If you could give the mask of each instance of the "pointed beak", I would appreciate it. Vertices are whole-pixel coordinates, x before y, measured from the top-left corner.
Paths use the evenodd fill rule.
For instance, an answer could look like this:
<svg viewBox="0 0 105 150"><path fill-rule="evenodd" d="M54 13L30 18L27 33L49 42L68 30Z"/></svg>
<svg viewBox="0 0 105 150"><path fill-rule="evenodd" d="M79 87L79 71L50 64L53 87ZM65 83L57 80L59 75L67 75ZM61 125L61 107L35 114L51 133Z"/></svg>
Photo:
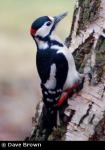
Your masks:
<svg viewBox="0 0 105 150"><path fill-rule="evenodd" d="M54 21L55 19L54 25L58 24L63 18L67 16L68 12L66 12L62 14L57 16L54 16Z"/></svg>

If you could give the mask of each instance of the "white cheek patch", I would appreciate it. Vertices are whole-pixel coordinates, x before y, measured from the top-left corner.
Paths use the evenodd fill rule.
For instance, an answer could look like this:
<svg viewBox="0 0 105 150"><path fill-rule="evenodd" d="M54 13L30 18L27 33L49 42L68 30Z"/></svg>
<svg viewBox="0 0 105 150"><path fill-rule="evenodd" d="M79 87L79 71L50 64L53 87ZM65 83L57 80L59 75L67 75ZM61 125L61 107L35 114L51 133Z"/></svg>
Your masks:
<svg viewBox="0 0 105 150"><path fill-rule="evenodd" d="M53 17L49 17L50 21L51 19L52 25L48 26L47 27L46 22L44 23L42 27L38 29L35 35L36 36L40 36L44 38L45 37L49 34L54 23L54 18Z"/></svg>
<svg viewBox="0 0 105 150"><path fill-rule="evenodd" d="M44 37L47 36L50 31L50 29L46 27L45 23L40 29L38 29L35 35L38 36Z"/></svg>

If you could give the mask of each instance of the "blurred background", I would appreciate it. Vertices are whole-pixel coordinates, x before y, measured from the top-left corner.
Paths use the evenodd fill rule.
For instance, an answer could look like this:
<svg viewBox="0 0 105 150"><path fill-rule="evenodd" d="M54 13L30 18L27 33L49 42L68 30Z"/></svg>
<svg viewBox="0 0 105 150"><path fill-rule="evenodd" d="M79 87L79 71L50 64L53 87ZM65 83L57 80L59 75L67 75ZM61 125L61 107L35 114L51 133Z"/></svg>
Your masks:
<svg viewBox="0 0 105 150"><path fill-rule="evenodd" d="M36 47L34 42L29 33L30 27L32 23L37 17L45 15L53 16L68 11L69 13L67 17L61 22L57 28L57 32L60 37L64 40L69 33L74 8L75 0L51 0L53 1L47 0L0 0L0 140L22 140L30 134L32 127L32 117L34 117L36 104L41 100L40 81L36 69L35 59L36 53Z"/></svg>

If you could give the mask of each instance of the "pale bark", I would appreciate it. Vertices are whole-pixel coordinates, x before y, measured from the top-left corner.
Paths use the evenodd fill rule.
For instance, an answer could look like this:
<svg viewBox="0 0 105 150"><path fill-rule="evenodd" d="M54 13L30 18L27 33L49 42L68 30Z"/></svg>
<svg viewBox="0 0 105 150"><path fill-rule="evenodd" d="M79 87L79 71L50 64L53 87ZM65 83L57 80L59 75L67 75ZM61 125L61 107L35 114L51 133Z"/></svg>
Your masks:
<svg viewBox="0 0 105 150"><path fill-rule="evenodd" d="M71 120L68 124L67 129L65 136L65 140L70 141L74 141L87 140L92 139L91 137L96 133L95 128L104 117L105 113L105 44L105 37L104 33L105 25L105 0L101 0L93 1L95 0L88 1L90 0L84 0L84 1L80 3L76 9L77 10L78 8L78 10L75 17L76 18L73 24L75 28L73 30L70 35L71 37L70 45L70 49L73 53L76 61L77 67L80 70L84 71L85 74L89 72L91 72L91 82L90 80L86 75L86 77L83 90L80 92L80 96L74 96L68 100L69 106L66 110L65 114L66 113L69 117L70 115L71 110L74 110L75 112ZM81 17L83 10L88 4L89 8L87 8L87 11L90 11L90 6L91 7L96 9L92 10L93 16L94 18L90 20L84 21L86 19L85 15ZM81 26L81 21L82 23L84 22L84 26ZM85 18L84 20L81 19Z"/></svg>

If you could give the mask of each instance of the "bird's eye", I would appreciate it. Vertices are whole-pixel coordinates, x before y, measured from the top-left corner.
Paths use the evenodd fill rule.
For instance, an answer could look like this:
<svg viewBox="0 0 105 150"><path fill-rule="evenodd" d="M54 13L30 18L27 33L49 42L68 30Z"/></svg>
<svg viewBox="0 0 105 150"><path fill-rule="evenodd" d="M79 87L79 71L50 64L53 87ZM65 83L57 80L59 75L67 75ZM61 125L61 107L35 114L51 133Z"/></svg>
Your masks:
<svg viewBox="0 0 105 150"><path fill-rule="evenodd" d="M51 25L51 22L49 20L46 25L49 26Z"/></svg>

